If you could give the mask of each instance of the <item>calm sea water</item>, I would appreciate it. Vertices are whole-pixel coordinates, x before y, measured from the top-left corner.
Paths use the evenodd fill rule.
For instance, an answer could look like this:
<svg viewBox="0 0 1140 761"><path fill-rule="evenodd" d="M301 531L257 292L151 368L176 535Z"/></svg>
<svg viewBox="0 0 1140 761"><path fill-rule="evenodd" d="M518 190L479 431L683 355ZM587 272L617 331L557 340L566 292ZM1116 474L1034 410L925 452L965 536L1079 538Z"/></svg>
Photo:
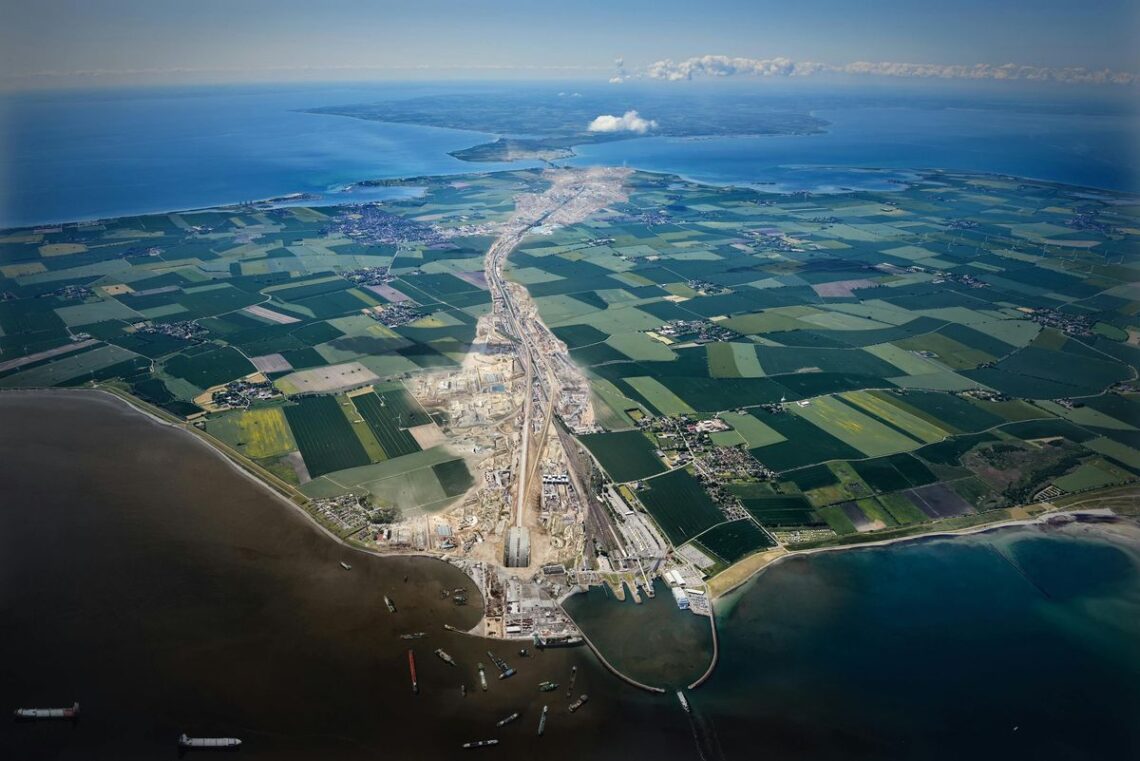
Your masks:
<svg viewBox="0 0 1140 761"><path fill-rule="evenodd" d="M504 85L383 84L140 89L0 96L0 228L44 223L203 207L302 192L324 194L358 180L487 171L536 165L461 162L447 153L494 139L493 135L428 127L371 122L344 117L301 113L301 109L460 92L483 92L492 99ZM1062 89L1069 102L1036 101L1021 95L1005 104L998 89L979 95L917 93L886 96L879 92L812 90L802 97L783 89L772 93L774 105L802 110L825 105L816 114L832 123L826 134L788 137L646 138L577 148L576 165L620 165L678 174L703 181L752 185L778 191L886 190L910 168L933 168L1008 173L1094 187L1140 192L1140 120L1119 97L1107 106ZM700 90L699 98L722 98L729 109L740 88ZM546 95L566 84L511 85ZM681 109L693 92L678 86L672 108ZM640 90L630 86L627 106L637 109ZM896 171L870 174L858 168L884 168ZM985 110L962 107L976 101Z"/></svg>
<svg viewBox="0 0 1140 761"><path fill-rule="evenodd" d="M1140 567L1137 546L1016 529L981 536L929 541L796 559L769 570L727 604L722 619L722 661L712 680L693 697L699 712L709 718L726 757L743 758L760 735L775 758L953 759L970 758L1045 759L1124 759L1140 755L1140 750Z"/></svg>
<svg viewBox="0 0 1140 761"><path fill-rule="evenodd" d="M335 116L301 113L304 108L417 96L436 90L407 85L365 86L308 86L151 89L30 94L0 98L0 227L206 207L302 192L321 194L364 179L465 173L474 167L447 154L494 138L480 133L407 125L385 124ZM480 164L479 171L524 167L528 164Z"/></svg>
<svg viewBox="0 0 1140 761"><path fill-rule="evenodd" d="M671 694L656 696L628 687L605 671L586 649L547 651L523 660L502 644L444 632L442 623L470 626L478 613L440 600L438 589L466 584L460 572L437 560L351 555L187 435L152 422L115 401L89 392L0 393L0 646L0 707L65 705L80 699L84 713L78 725L0 723L0 759L123 759L176 757L173 741L179 732L240 735L253 758L452 758L463 741L498 736L503 744L482 754L491 758L697 759L758 757L788 759L1131 758L1140 748L1140 568L1136 548L1025 531L813 556L775 566L720 606L721 661L711 680L690 695L697 717L692 726ZM621 667L655 683L681 684L704 669L708 630L702 619L677 611L668 594L639 607L597 594L575 598L570 606ZM479 692L475 667L490 647L508 658L520 674ZM589 705L571 717L564 692L538 693L539 680L566 682L571 665L579 667L576 690L591 694ZM430 633L415 643L422 693L410 695L403 631ZM534 734L542 704L552 710L545 737ZM461 665L449 668L430 653L444 647ZM493 723L515 710L521 720L501 731ZM400 611L389 615L380 598L391 595Z"/></svg>
<svg viewBox="0 0 1140 761"><path fill-rule="evenodd" d="M897 186L891 180L905 179L910 169L940 169L1007 174L1091 187L1140 193L1140 123L1134 115L1118 114L1035 113L1017 110L944 108L852 107L841 110L821 110L814 114L832 123L825 134L804 136L772 136L693 139L658 137L578 147L574 164L627 165L646 170L674 173L702 182L751 185L776 192L840 192L846 190L889 190ZM852 167L895 170L875 173L851 171Z"/></svg>

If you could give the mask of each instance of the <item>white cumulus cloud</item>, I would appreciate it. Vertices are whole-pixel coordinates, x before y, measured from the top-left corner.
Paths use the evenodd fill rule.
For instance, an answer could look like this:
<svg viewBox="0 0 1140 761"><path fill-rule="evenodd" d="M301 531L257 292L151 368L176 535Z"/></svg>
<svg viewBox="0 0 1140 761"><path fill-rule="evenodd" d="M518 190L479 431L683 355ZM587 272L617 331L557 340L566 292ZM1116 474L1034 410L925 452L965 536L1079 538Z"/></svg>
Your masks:
<svg viewBox="0 0 1140 761"><path fill-rule="evenodd" d="M807 61L795 61L782 57L763 59L707 55L676 61L665 59L652 63L643 70L642 77L680 82L702 76L713 77L748 76L769 77L794 77L825 73L915 78L1049 81L1082 84L1140 84L1140 74L1104 69L1099 70L1080 67L1037 67L1012 64L996 65L989 64L951 65L860 61L844 64L829 64Z"/></svg>
<svg viewBox="0 0 1140 761"><path fill-rule="evenodd" d="M625 112L621 117L607 114L600 115L590 122L587 128L590 132L610 133L617 132L632 132L638 134L645 134L658 126L656 121L642 118L635 109Z"/></svg>

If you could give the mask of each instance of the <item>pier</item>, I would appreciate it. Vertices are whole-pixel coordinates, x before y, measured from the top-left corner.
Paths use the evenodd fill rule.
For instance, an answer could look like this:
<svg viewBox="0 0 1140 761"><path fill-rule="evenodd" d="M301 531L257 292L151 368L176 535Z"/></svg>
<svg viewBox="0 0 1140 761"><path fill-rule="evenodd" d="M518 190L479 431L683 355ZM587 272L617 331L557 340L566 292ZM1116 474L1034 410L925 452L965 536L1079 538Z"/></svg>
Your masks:
<svg viewBox="0 0 1140 761"><path fill-rule="evenodd" d="M718 633L716 624L715 611L713 605L713 601L710 596L708 600L709 611L708 616L710 623L713 649L711 661L706 671L695 681L688 686L688 690L693 690L699 687L710 678L716 667L719 659L719 650Z"/></svg>

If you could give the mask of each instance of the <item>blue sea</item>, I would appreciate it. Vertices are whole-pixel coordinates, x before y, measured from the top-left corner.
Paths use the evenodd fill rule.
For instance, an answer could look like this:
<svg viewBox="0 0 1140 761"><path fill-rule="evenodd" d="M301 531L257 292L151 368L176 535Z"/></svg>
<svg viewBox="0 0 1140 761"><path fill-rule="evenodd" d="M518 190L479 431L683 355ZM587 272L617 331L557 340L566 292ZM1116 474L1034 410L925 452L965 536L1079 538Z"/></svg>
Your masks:
<svg viewBox="0 0 1140 761"><path fill-rule="evenodd" d="M390 100L484 89L492 98L504 85L404 84L362 85L329 85L196 87L28 93L0 97L0 228L194 208L300 193L322 194L335 203L337 190L359 180L490 171L535 165L524 163L467 163L447 153L494 139L496 135L412 125L370 122L341 116L303 113L304 108ZM1060 102L1054 93L1039 103L1022 94L1006 103L990 89L973 100L960 92L884 96L882 92L811 90L804 102L825 104L812 112L830 123L824 135L691 138L648 137L576 148L573 165L620 165L675 174L706 182L747 185L778 192L800 191L889 190L912 169L938 168L1012 174L1098 188L1140 192L1140 132L1134 107L1116 93L1106 101L1068 92ZM727 109L739 90L712 88L701 97L723 98ZM567 84L519 84L545 96ZM772 93L773 103L797 105L785 90ZM630 88L627 104L637 108L640 90ZM677 90L678 108L692 92Z"/></svg>

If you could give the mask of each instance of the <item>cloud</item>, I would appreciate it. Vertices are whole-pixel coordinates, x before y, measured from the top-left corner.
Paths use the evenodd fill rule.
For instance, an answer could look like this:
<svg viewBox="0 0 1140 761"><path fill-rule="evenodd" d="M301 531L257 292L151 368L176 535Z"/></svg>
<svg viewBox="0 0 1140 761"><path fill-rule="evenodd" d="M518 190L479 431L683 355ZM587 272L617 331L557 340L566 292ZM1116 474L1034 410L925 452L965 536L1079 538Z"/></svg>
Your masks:
<svg viewBox="0 0 1140 761"><path fill-rule="evenodd" d="M605 133L622 132L632 132L638 134L645 134L651 130L656 129L657 125L656 121L644 119L634 110L630 110L620 117L612 115L598 115L588 126L588 131Z"/></svg>
<svg viewBox="0 0 1140 761"><path fill-rule="evenodd" d="M607 81L611 84L619 84L625 81L625 78L621 76L613 76Z"/></svg>
<svg viewBox="0 0 1140 761"><path fill-rule="evenodd" d="M1044 81L1083 84L1140 84L1140 75L1130 72L1088 69L1083 67L1037 67L1012 64L996 65L989 64L951 65L860 61L838 65L806 61L795 61L782 57L763 59L707 55L675 62L670 59L660 60L647 66L640 76L671 81L691 80L695 77L729 77L734 76L789 77L809 76L822 73L913 78Z"/></svg>

